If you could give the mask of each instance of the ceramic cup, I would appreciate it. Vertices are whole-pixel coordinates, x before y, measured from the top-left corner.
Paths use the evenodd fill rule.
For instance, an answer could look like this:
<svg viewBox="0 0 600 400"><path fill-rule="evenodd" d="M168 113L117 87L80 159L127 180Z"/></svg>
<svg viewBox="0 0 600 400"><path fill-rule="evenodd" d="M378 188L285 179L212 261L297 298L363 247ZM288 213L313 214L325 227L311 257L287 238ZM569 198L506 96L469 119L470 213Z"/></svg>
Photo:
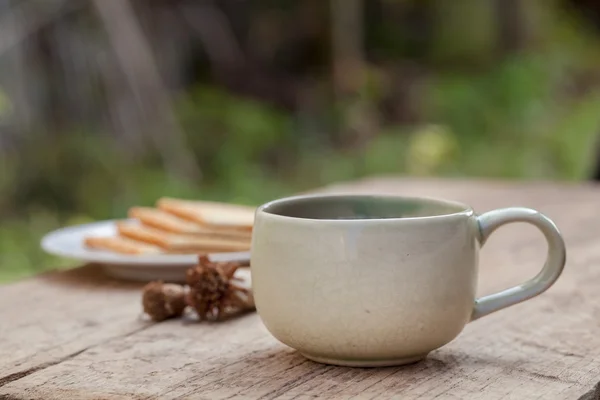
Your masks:
<svg viewBox="0 0 600 400"><path fill-rule="evenodd" d="M552 286L562 272L566 257L565 244L555 224L537 211L525 208L500 209L477 215L471 207L455 202L424 198L360 195L311 195L281 199L260 206L256 212L251 251L251 275L257 311L269 332L277 339L312 360L327 364L364 367L399 365L419 361L429 353L455 339L467 323L540 294ZM479 249L496 228L511 222L526 222L538 227L548 242L547 260L540 273L525 283L492 295L476 298Z"/></svg>

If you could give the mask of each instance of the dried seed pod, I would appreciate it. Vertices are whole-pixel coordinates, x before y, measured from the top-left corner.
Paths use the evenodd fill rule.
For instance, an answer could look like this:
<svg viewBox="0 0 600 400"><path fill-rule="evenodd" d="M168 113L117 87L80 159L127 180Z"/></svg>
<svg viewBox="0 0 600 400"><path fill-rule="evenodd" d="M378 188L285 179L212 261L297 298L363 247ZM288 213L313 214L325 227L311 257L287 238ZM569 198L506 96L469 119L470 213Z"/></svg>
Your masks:
<svg viewBox="0 0 600 400"><path fill-rule="evenodd" d="M175 284L166 284L161 281L153 282L146 285L143 290L142 302L144 311L155 321L162 321L169 318L178 317L182 315L186 306L185 298L186 294L186 290L183 286Z"/></svg>
<svg viewBox="0 0 600 400"><path fill-rule="evenodd" d="M187 271L186 279L190 289L187 298L187 302L196 312L201 320L206 319L219 319L224 317L227 309L244 309L253 308L255 304L249 304L247 300L252 297L247 295L249 290L238 286L233 283L235 272L242 264L223 262L224 263L212 262L205 256L199 256L199 265Z"/></svg>

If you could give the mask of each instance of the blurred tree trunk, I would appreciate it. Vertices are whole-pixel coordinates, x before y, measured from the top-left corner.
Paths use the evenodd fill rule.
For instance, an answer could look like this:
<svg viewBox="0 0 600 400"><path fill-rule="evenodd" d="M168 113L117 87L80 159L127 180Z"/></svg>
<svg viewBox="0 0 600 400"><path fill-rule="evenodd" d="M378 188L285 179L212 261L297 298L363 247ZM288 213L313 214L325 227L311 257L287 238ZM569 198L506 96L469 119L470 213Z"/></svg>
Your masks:
<svg viewBox="0 0 600 400"><path fill-rule="evenodd" d="M83 8L83 3L58 0L41 3L33 2L14 2L4 0L0 1L0 53L3 71L1 85L9 91L10 98L14 101L11 120L16 132L29 132L34 129L42 131L59 131L69 114L63 112L59 104L65 101L62 91L56 91L55 81L60 81L62 76L60 55L51 49L56 26L62 24L70 14Z"/></svg>
<svg viewBox="0 0 600 400"><path fill-rule="evenodd" d="M371 138L378 133L380 122L379 108L380 104L379 83L379 72L367 63L364 45L365 37L365 12L363 0L331 0L331 18L332 40L331 44L332 62L332 79L335 105L341 115L342 125L336 139L338 146L353 148L362 148L367 145Z"/></svg>
<svg viewBox="0 0 600 400"><path fill-rule="evenodd" d="M498 49L501 55L505 55L524 50L528 47L532 39L534 21L532 21L529 14L532 10L531 6L537 1L535 0L495 0L495 8L498 30Z"/></svg>
<svg viewBox="0 0 600 400"><path fill-rule="evenodd" d="M2 78L1 85L2 89L6 90L8 96L12 101L11 119L12 125L16 128L14 132L25 131L31 129L36 118L36 110L31 101L32 82L28 78L34 75L31 71L31 64L27 63L27 47L13 44L19 36L18 18L15 13L11 4L10 0L0 0L0 15L3 15L0 34L0 38L4 52L0 51L1 56L0 61L0 77ZM6 135L6 131L2 132Z"/></svg>
<svg viewBox="0 0 600 400"><path fill-rule="evenodd" d="M95 7L107 33L117 61L124 74L133 98L132 104L137 104L140 127L140 133L148 133L154 144L155 149L161 156L165 167L169 173L192 180L198 180L200 172L191 152L186 148L183 135L176 121L171 105L169 94L160 74L151 47L147 41L136 15L129 0L94 0Z"/></svg>
<svg viewBox="0 0 600 400"><path fill-rule="evenodd" d="M348 94L356 94L362 84L362 78L364 69L363 30L363 0L331 0L332 52L333 84L336 97L340 100L344 99Z"/></svg>

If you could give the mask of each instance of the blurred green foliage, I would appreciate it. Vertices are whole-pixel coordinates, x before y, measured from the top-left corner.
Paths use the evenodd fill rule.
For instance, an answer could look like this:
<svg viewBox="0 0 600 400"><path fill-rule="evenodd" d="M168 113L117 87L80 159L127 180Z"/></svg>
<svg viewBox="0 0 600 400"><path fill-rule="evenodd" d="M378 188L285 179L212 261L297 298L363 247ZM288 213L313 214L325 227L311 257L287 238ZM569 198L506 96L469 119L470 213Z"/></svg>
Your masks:
<svg viewBox="0 0 600 400"><path fill-rule="evenodd" d="M259 101L241 97L209 85L192 87L178 99L176 106L178 120L185 134L184 140L198 161L203 177L200 183L166 173L156 152L148 151L132 155L112 137L101 132L72 132L55 135L30 133L20 151L0 158L0 281L18 278L49 268L73 265L70 260L60 260L45 254L38 247L43 234L62 226L104 219L124 217L131 205L151 205L161 196L168 196L227 201L254 205L281 196L334 182L378 174L430 176L471 176L491 178L584 180L596 155L593 151L600 127L600 91L598 86L584 80L600 63L599 47L594 36L576 30L577 25L555 22L546 41L534 50L511 55L480 69L436 67L427 79L419 96L420 121L409 124L375 124L377 131L354 146L340 146L326 133L360 125L371 118L377 121L376 104L386 83L378 75L367 70L365 83L352 103L339 115L328 109L308 119L288 113ZM446 26L453 35L441 31L438 45L433 47L431 58L435 64L450 57L467 57L482 55L489 39ZM0 94L0 117L10 110L10 101ZM467 25L456 15L453 24Z"/></svg>

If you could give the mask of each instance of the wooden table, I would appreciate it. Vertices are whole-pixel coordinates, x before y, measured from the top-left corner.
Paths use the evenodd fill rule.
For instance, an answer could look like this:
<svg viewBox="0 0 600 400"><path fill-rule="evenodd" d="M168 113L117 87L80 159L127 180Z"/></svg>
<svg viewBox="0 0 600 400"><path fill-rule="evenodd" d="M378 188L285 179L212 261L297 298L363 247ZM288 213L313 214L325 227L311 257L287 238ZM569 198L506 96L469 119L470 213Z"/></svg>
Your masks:
<svg viewBox="0 0 600 400"><path fill-rule="evenodd" d="M565 271L555 286L537 298L469 324L456 340L434 353L424 362L401 368L361 369L327 366L308 361L270 336L255 313L220 323L186 324L178 320L152 324L140 319L140 285L106 278L96 266L86 266L66 272L51 272L23 281L0 287L0 399L162 399L299 398L359 399L380 398L425 399L576 399L593 389L600 378L600 186L563 184L448 181L425 181L379 178L325 188L328 192L375 192L446 197L470 203L479 213L498 207L517 205L536 208L554 220L565 235L568 248L568 259ZM545 243L537 231L527 225L513 225L502 229L491 238L481 252L480 294L492 292L522 281L536 274L545 255Z"/></svg>

